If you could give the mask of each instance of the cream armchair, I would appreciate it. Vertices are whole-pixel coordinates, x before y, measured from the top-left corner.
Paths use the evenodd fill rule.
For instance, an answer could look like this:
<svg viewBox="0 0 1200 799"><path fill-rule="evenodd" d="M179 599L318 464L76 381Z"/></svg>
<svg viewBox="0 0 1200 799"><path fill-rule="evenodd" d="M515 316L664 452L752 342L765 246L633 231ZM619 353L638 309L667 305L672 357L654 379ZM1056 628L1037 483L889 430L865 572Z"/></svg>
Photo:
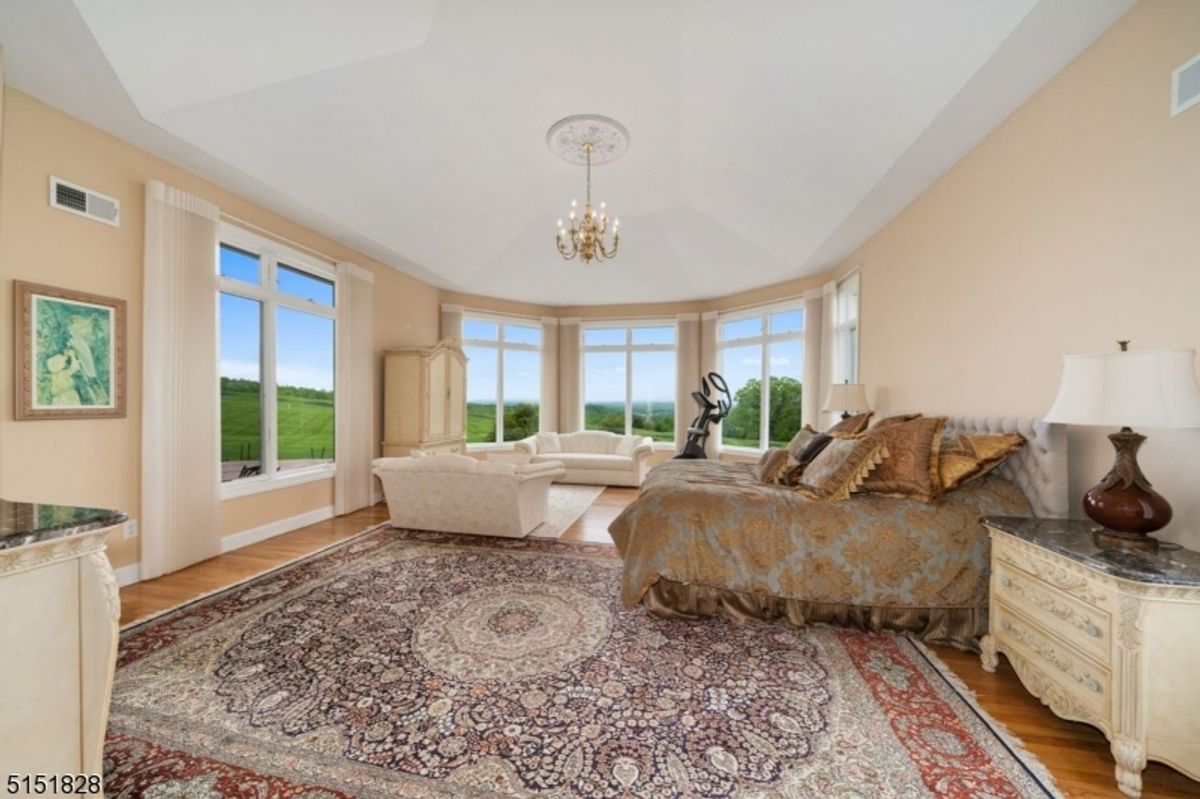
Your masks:
<svg viewBox="0 0 1200 799"><path fill-rule="evenodd" d="M431 456L375 459L372 472L381 480L392 525L404 528L513 537L523 537L544 521L547 510L549 485L565 473L561 463L545 462L520 465L484 462L458 454L439 454Z"/></svg>
<svg viewBox="0 0 1200 799"><path fill-rule="evenodd" d="M649 468L648 460L653 450L653 439L645 436L622 435L598 431L583 431L572 433L541 433L515 442L516 451L527 454L532 464L558 462L565 466L565 472L557 482L640 487Z"/></svg>

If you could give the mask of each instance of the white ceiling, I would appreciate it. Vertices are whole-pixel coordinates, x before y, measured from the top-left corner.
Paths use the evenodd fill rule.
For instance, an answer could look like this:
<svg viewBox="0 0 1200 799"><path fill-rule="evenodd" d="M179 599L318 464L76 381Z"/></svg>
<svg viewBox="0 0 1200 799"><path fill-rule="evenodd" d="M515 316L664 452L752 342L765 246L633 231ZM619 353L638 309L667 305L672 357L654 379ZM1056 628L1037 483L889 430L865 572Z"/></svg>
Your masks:
<svg viewBox="0 0 1200 799"><path fill-rule="evenodd" d="M294 0L285 6L263 0L0 0L0 35L10 84L399 268L450 289L556 305L693 299L715 296L821 271L848 255L1128 9L1135 0L760 0L754 3L619 0L571 7L547 0L498 3L485 0ZM583 169L558 160L545 149L544 132L557 118L576 113L606 113L629 127L632 146L620 161L594 169L594 194L621 218L622 248L617 260L599 265L564 264L554 250L555 221L583 191Z"/></svg>

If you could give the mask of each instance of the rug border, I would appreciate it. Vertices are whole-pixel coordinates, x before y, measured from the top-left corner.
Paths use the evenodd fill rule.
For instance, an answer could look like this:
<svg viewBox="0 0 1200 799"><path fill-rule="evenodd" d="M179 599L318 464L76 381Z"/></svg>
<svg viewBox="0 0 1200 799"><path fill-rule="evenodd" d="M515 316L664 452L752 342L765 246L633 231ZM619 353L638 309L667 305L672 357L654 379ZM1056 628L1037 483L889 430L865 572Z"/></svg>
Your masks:
<svg viewBox="0 0 1200 799"><path fill-rule="evenodd" d="M391 527L390 521L383 521L369 526L345 538L331 542L305 554L274 565L226 585L198 595L178 604L148 614L121 625L120 631L122 635L138 627L195 604L233 590L269 574L321 555L330 550L384 528Z"/></svg>
<svg viewBox="0 0 1200 799"><path fill-rule="evenodd" d="M974 691L934 652L922 642L907 634L900 636L907 641L921 657L943 680L954 693L958 695L979 720L1000 742L1050 799L1065 799L1066 795L1058 785L1052 773L1036 754L1032 752L1024 741L982 707Z"/></svg>

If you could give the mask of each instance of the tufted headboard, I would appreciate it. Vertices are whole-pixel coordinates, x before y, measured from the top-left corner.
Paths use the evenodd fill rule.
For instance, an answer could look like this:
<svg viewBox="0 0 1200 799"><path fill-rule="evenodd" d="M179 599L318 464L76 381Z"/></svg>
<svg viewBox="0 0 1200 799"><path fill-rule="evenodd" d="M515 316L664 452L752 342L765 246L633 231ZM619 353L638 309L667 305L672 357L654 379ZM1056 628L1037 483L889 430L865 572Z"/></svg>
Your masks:
<svg viewBox="0 0 1200 799"><path fill-rule="evenodd" d="M1010 417L964 417L950 416L945 430L952 432L982 434L1019 433L1027 439L1027 445L998 468L999 474L1017 485L1029 501L1035 516L1042 518L1064 518L1069 516L1067 438L1065 428L1061 425L1047 423L1037 419Z"/></svg>

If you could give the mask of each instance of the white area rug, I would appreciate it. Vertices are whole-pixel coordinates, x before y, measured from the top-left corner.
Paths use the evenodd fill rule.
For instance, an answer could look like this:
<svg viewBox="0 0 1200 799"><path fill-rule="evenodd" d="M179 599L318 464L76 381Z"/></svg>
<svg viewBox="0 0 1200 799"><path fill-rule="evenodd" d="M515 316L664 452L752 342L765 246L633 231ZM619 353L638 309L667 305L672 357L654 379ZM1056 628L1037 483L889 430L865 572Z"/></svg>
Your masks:
<svg viewBox="0 0 1200 799"><path fill-rule="evenodd" d="M604 486L570 485L555 485L550 486L548 500L548 508L546 520L529 534L530 537L558 538L579 518L604 490Z"/></svg>

